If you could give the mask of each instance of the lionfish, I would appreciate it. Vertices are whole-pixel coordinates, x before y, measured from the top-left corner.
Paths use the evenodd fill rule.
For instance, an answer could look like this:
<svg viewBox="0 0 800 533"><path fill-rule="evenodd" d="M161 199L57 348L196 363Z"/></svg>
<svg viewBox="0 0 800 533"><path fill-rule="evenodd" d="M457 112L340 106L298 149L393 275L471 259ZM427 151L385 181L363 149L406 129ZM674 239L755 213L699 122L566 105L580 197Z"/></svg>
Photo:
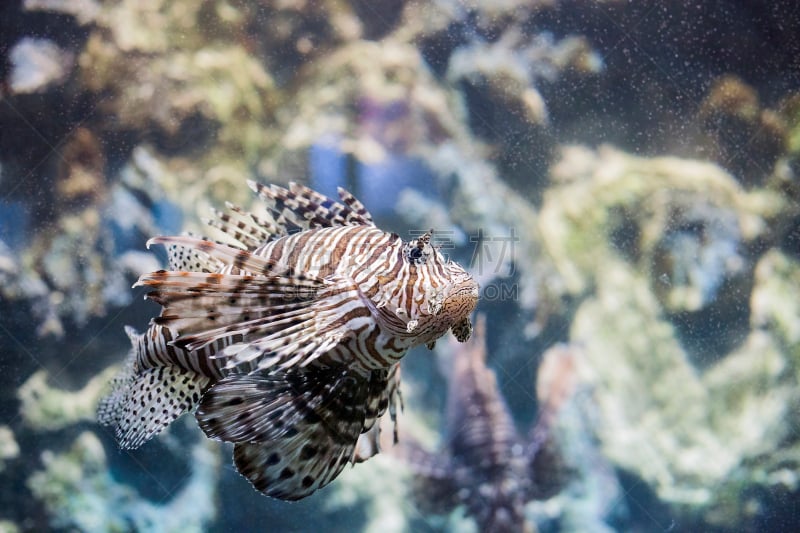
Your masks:
<svg viewBox="0 0 800 533"><path fill-rule="evenodd" d="M98 421L114 428L120 448L137 448L185 412L192 412L208 438L234 443L234 465L258 491L275 498L296 501L333 481L348 462L359 462L378 452L378 420L389 410L397 442L396 411L399 401L399 362L408 349L422 344L429 347L450 329L461 343L469 338L472 328L469 317L478 300L478 285L460 265L447 259L431 244L431 232L409 242L377 228L365 207L347 191L339 189L340 202L293 182L286 188L247 182L267 206L269 215L258 216L231 204L207 223L226 234L230 245L192 236L155 237L147 243L167 245L169 268L143 275L135 285L154 289L145 296L163 307L142 335L128 329L133 346L124 370L112 382L112 391L99 403Z"/></svg>
<svg viewBox="0 0 800 533"><path fill-rule="evenodd" d="M540 366L537 391L540 416L527 440L519 436L506 403L498 388L495 373L486 366L485 317L479 316L473 338L453 355L446 408L446 440L441 450L431 454L410 438L405 441L399 454L408 464L414 477L414 497L423 511L445 515L461 504L475 521L479 531L510 532L535 531L525 518L524 507L529 500L550 498L565 485L567 470L552 435L552 425L559 408L571 393L574 375L572 355L562 347L549 350Z"/></svg>

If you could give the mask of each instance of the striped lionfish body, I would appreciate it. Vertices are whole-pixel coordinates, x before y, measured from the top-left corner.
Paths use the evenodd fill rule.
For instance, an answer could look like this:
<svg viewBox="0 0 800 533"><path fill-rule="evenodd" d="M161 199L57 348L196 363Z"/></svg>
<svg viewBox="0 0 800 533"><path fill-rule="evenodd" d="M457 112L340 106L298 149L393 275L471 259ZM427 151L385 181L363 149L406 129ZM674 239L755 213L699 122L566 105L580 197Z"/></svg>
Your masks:
<svg viewBox="0 0 800 533"><path fill-rule="evenodd" d="M341 203L295 183L287 189L250 183L271 213L261 218L232 205L208 224L226 233L230 245L188 236L158 237L148 242L167 245L170 269L143 275L137 283L154 289L146 296L162 305L162 312L140 336L129 330L133 346L130 360L97 411L100 422L114 427L121 447L131 448L141 445L185 412L194 412L199 425L209 437L234 443L234 463L256 488L273 498L301 499L333 480L347 463L368 459L357 452L359 439L367 439L377 454L378 420L387 410L394 421L399 397L399 361L410 347L432 344L450 329L462 343L471 335L469 316L478 301L478 285L460 266L447 260L430 244L430 233L409 242L375 227L367 210L351 195L340 188Z"/></svg>

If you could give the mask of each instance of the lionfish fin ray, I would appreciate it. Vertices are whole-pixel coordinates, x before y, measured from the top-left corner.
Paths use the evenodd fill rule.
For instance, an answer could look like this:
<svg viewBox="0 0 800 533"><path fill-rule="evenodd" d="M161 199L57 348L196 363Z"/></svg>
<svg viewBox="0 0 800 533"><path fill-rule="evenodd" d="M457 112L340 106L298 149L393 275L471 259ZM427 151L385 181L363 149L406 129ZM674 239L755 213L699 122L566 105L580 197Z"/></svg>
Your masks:
<svg viewBox="0 0 800 533"><path fill-rule="evenodd" d="M161 315L153 320L155 324L169 327L181 334L176 340L175 344L183 347L193 343L192 350L223 337L233 340L246 334L263 333L271 329L276 330L290 318L307 313L315 301L318 291L325 286L324 281L307 276L302 277L272 275L260 276L159 271L142 276L137 284L155 288L146 296L163 307Z"/></svg>
<svg viewBox="0 0 800 533"><path fill-rule="evenodd" d="M254 371L271 370L277 368L287 369L296 365L305 366L323 356L340 343L345 341L353 333L341 322L342 306L348 305L352 312L369 313L373 311L368 300L352 280L339 276L332 276L325 280L324 286L313 293L313 297L292 303L288 294L286 299L279 299L271 310L268 306L251 313L244 309L238 317L234 312L224 316L215 316L213 327L207 322L201 327L197 321L191 331L183 330L174 344L189 350L197 350L214 343L223 346L237 345L237 350L226 350L215 352L215 358L224 359L227 370ZM173 308L165 308L165 314L173 315ZM219 322L224 319L227 325L220 326ZM253 368L251 363L257 360L258 364ZM177 321L181 313L174 313Z"/></svg>
<svg viewBox="0 0 800 533"><path fill-rule="evenodd" d="M226 202L227 213L212 208L213 219L203 220L206 224L220 231L236 243L251 251L270 241L287 234L285 229L278 225L272 217L266 218L259 217L229 202Z"/></svg>

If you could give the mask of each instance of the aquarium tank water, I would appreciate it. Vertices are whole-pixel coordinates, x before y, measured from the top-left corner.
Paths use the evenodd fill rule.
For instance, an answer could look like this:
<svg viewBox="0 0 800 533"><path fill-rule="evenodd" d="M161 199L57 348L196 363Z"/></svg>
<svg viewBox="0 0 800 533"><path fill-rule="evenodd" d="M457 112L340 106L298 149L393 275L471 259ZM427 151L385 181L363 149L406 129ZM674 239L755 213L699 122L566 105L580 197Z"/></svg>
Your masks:
<svg viewBox="0 0 800 533"><path fill-rule="evenodd" d="M0 9L0 532L693 532L792 532L800 529L800 4L791 0L206 0L6 0Z"/></svg>

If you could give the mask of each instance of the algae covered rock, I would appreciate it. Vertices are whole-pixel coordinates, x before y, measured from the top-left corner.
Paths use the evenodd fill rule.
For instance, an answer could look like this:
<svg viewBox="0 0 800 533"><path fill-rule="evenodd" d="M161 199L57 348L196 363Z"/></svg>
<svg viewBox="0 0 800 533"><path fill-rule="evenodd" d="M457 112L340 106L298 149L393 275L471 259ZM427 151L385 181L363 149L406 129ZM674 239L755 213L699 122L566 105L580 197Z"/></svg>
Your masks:
<svg viewBox="0 0 800 533"><path fill-rule="evenodd" d="M662 305L669 311L696 311L719 297L716 290L748 270L746 248L757 239L770 239L769 223L778 216L785 202L778 194L763 190L747 192L727 173L712 163L668 157L638 158L606 146L595 152L579 147L568 147L552 170L553 187L546 192L539 222L544 247L564 281L567 294L578 295L596 285L595 275L608 257L621 256L648 275Z"/></svg>
<svg viewBox="0 0 800 533"><path fill-rule="evenodd" d="M214 445L206 441L195 446L190 453L193 469L191 476L175 491L169 500L162 502L150 502L138 495L132 487L117 482L111 474L102 444L94 434L88 431L80 434L68 450L62 452L46 451L42 453L42 469L32 473L27 482L28 488L43 505L52 518L51 524L55 527L85 531L201 531L215 517L214 490L219 464L219 456L214 450Z"/></svg>

